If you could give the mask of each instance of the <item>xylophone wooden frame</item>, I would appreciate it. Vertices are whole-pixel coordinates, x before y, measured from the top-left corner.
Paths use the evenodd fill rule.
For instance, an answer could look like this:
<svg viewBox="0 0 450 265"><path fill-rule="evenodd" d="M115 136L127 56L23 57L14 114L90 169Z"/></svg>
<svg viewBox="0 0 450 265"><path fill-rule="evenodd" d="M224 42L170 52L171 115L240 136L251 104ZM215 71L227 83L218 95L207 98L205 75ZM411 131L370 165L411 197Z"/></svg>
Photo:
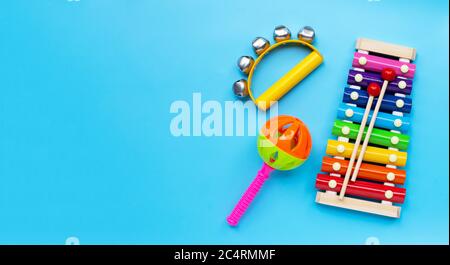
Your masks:
<svg viewBox="0 0 450 265"><path fill-rule="evenodd" d="M328 182L328 187L322 191L318 191L316 197L316 202L322 204L375 214L396 218L400 218L401 207L395 205L389 200L374 201L363 198L358 198L345 196L345 190L347 186L348 176L346 181L344 178L344 183L330 178ZM415 71L415 65L410 63L416 58L416 50L412 48L363 38L359 38L356 42L356 51L355 56L352 66L352 70L361 71L361 75L367 72L363 69L359 69L355 66L362 63L360 54L368 55L364 57L372 56L372 54L397 58L399 63L394 65L394 71L402 76L412 78ZM394 172L387 173L387 177L377 176L376 181L384 181L384 185L390 187L394 190L395 184L399 185L404 183L406 175L404 170L397 169L397 165L389 162L385 164L385 168ZM323 161L332 159L334 161L342 160L343 163L337 163L335 162L331 165L322 165L322 172L326 166L330 177L343 177L341 166L343 164L349 165L347 160L342 156L338 152L331 157L325 157ZM407 84L401 81L393 82L396 86L398 84L401 89L408 87L406 95L410 93L411 86L410 79ZM401 195L404 200L405 194L394 193L390 190L386 190L385 196L391 198ZM323 188L324 184L324 175L319 174L315 185ZM338 136L337 142L345 144L349 144L350 138ZM360 174L365 175L364 170L370 170L371 166L378 167L367 162L362 170ZM398 111L393 111L392 114L396 116L403 117L403 113ZM386 90L390 83L385 80L383 89ZM387 150L397 151L399 150L392 147L387 147ZM359 155L361 148L357 149L352 150ZM371 114L377 117L378 109ZM400 133L400 131L391 129L390 132ZM393 178L389 178L396 175L401 177L401 179ZM356 183L356 178L353 178L351 186ZM371 138L369 129L367 141ZM372 104L373 98L366 102ZM376 118L373 122L372 126L377 123ZM357 86L352 85L350 86L359 89ZM372 120L373 116L369 116L369 120ZM406 151L404 161L406 164ZM365 57L364 64L368 61ZM403 83L401 88L399 82ZM364 116L361 121L364 123ZM384 97L381 96L381 102ZM363 131L361 127L360 134ZM374 68L371 70L379 70ZM338 165L335 169L335 164ZM404 167L404 164L399 165ZM353 170L350 167L349 171ZM369 179L366 176L365 180ZM358 172L359 166L356 170ZM405 97L405 95L399 95ZM354 122L348 121L354 124ZM342 187L344 188L342 193Z"/></svg>

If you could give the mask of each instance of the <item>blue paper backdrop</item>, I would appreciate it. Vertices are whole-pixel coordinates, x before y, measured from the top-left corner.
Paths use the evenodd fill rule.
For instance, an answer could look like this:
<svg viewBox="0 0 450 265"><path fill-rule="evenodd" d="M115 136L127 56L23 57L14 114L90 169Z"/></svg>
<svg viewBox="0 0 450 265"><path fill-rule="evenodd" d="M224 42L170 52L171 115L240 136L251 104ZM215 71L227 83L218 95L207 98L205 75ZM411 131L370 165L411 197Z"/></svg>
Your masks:
<svg viewBox="0 0 450 265"><path fill-rule="evenodd" d="M11 0L0 2L0 244L64 244L66 240L83 244L364 244L369 237L383 244L449 244L449 152L448 1L387 0L311 1L235 1L53 0ZM417 74L414 82L411 139L408 162L407 195L400 219L395 220L316 204L314 183L342 94L357 37L367 37L417 47ZM216 100L221 103L234 99L230 89L232 83L241 76L235 66L238 56L252 53L250 42L257 35L271 38L273 27L285 23L295 34L302 25L312 25L317 31L316 46L324 56L325 63L281 101L278 112L298 116L308 124L314 143L310 158L302 167L290 172L275 173L267 183L238 228L230 228L224 220L261 165L255 146L256 137L173 137L168 129L174 115L169 112L170 104L176 100L192 101L193 92L202 92L202 100ZM287 49L271 56L261 67L255 80L260 92L304 54L296 49Z"/></svg>

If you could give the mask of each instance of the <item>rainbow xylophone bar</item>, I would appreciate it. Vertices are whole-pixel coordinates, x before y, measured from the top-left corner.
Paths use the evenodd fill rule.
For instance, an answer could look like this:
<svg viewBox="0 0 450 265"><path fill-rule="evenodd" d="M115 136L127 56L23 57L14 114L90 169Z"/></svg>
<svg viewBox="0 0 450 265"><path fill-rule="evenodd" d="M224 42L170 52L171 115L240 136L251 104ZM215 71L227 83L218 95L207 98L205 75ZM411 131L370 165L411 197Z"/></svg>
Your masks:
<svg viewBox="0 0 450 265"><path fill-rule="evenodd" d="M406 166L408 154L407 149L411 140L407 134L410 127L410 121L409 114L412 108L411 94L416 67L413 61L416 55L416 49L369 39L359 38L356 43L356 51L353 56L352 67L347 74L347 84L343 92L342 102L338 109L337 118L334 122L331 132L335 138L327 141L326 156L322 159L321 173L317 174L316 185L317 190L316 203L396 218L400 217L400 204L404 202L406 195L406 189L402 187L406 180L406 171L401 168ZM373 86L383 86L382 92L379 96L373 93ZM388 79L384 78L386 69L395 75ZM345 173L355 176L350 180L344 177ZM360 162L355 165L354 161L359 158ZM365 140L362 146L361 139Z"/></svg>

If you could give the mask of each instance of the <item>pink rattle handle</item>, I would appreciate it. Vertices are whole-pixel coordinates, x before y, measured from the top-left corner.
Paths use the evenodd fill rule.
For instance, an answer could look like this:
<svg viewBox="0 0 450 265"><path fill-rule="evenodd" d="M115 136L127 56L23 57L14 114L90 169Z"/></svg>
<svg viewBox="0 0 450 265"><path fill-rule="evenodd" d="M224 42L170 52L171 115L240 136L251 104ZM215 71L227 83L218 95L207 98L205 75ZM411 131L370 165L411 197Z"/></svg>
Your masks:
<svg viewBox="0 0 450 265"><path fill-rule="evenodd" d="M261 169L259 170L257 175L239 201L235 207L232 212L227 218L227 222L232 226L236 226L243 215L261 188L264 183L268 178L270 174L274 169L265 163L264 163Z"/></svg>

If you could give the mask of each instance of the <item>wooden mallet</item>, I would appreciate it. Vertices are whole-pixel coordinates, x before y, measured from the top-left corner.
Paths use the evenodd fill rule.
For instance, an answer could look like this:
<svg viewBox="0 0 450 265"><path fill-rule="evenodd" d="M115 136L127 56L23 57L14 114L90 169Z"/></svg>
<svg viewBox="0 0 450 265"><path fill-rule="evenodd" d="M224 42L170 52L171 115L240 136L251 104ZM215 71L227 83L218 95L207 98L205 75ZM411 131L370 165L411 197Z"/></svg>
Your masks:
<svg viewBox="0 0 450 265"><path fill-rule="evenodd" d="M351 179L353 181L355 181L359 172L360 167L365 153L367 148L368 144L378 113L382 103L383 98L389 82L393 81L396 77L395 70L388 68L384 68L381 74L384 81L376 104L371 119L361 150Z"/></svg>
<svg viewBox="0 0 450 265"><path fill-rule="evenodd" d="M353 167L354 162L358 153L360 142L363 135L370 111L375 97L378 97L378 99L374 110L372 114L371 120L358 159L355 169L352 176L352 181L355 181L363 158L365 153L370 136L376 120L377 115L387 87L390 81L394 80L396 76L394 70L389 68L384 68L381 75L384 81L381 89L377 83L370 83L367 88L367 91L369 95L368 101L365 109L356 140L355 139L354 147L344 179L343 185L339 194L339 199L341 200L344 198L346 189L348 184Z"/></svg>

